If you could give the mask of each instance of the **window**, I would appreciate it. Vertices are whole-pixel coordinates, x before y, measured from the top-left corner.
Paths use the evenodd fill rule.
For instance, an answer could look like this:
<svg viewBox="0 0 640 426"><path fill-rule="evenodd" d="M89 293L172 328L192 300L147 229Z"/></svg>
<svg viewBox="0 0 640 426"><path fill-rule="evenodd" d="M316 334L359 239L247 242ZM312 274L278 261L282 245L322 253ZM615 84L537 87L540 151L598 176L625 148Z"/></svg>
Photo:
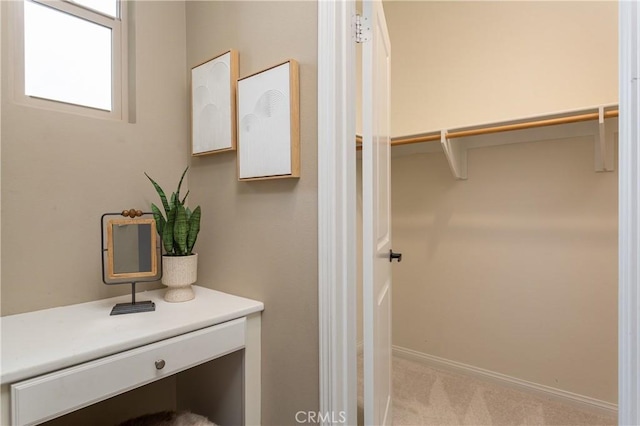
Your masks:
<svg viewBox="0 0 640 426"><path fill-rule="evenodd" d="M127 81L126 54L126 26L123 22L126 12L118 0L23 0L20 15L22 41L21 46L17 46L18 56L16 89L20 98L28 104L102 117L124 118L124 89Z"/></svg>

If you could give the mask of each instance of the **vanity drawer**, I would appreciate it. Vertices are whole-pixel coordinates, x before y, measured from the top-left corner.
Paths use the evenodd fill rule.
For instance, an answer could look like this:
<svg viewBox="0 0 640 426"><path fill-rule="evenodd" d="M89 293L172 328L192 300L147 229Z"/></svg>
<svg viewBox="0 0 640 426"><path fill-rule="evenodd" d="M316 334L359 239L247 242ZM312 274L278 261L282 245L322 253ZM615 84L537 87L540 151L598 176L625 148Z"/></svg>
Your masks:
<svg viewBox="0 0 640 426"><path fill-rule="evenodd" d="M55 372L11 385L12 401L12 425L20 426L40 423L138 387L203 363L243 348L245 344L245 317L185 334Z"/></svg>

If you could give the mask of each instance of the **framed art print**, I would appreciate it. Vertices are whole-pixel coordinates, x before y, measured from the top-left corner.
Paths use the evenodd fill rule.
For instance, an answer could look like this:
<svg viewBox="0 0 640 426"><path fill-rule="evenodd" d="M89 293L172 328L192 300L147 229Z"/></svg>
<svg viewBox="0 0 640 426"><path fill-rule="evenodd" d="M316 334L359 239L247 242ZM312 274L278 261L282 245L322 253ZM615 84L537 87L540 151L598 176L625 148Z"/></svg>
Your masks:
<svg viewBox="0 0 640 426"><path fill-rule="evenodd" d="M236 149L236 92L238 73L238 54L236 50L231 50L192 68L191 72L192 92L192 155L202 155L228 151Z"/></svg>
<svg viewBox="0 0 640 426"><path fill-rule="evenodd" d="M300 176L299 144L299 97L298 64L293 59L238 80L238 180L251 180L285 178L296 178Z"/></svg>

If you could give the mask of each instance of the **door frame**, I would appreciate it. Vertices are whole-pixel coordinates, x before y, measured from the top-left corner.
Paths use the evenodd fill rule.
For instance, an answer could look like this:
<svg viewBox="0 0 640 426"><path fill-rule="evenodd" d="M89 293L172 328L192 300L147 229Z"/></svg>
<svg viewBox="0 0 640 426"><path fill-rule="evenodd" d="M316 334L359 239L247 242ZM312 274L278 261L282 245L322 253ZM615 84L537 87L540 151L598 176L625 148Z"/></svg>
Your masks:
<svg viewBox="0 0 640 426"><path fill-rule="evenodd" d="M319 341L319 424L326 425L339 423L351 425L357 424L357 366L356 353L357 325L356 276L356 166L355 137L355 41L352 29L352 20L355 13L355 0L318 0L318 233Z"/></svg>
<svg viewBox="0 0 640 426"><path fill-rule="evenodd" d="M357 408L356 377L356 312L355 279L356 275L355 252L355 150L353 146L355 135L355 96L354 92L355 58L354 41L350 30L355 12L354 0L318 0L318 211L319 361L319 411L323 414L321 424L340 423L331 420L346 418L341 423L356 424ZM640 164L640 124L634 121L632 113L640 114L640 92L637 67L640 47L640 5L634 1L619 1L619 96L620 108L619 127L619 319L618 342L619 362L618 381L619 385L618 410L619 424L640 424L640 268L637 257L640 253L640 187L638 183ZM328 418L327 414L339 417Z"/></svg>
<svg viewBox="0 0 640 426"><path fill-rule="evenodd" d="M640 52L640 34L638 30L640 23L640 4L636 1L619 1L619 8L619 190L619 279L618 364L618 422L622 425L640 425L640 266L638 262L640 254L640 154L640 124L637 120L640 110Z"/></svg>

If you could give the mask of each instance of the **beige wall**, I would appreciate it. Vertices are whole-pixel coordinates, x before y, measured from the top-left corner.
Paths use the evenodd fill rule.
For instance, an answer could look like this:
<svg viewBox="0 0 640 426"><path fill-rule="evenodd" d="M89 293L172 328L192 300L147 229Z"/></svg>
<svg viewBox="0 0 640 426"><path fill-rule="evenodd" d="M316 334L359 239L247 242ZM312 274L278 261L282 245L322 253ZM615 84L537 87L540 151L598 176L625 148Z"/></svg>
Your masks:
<svg viewBox="0 0 640 426"><path fill-rule="evenodd" d="M208 287L264 301L265 307L262 325L262 422L267 425L294 424L297 410L318 410L317 227L317 49L317 4L313 2L187 2L187 66L191 67L231 48L239 50L240 78L293 57L300 65L301 179L246 182L236 181L236 153L226 153L192 158L189 182L193 204L201 204L203 211L202 228L196 248L203 257L199 269L199 283Z"/></svg>
<svg viewBox="0 0 640 426"><path fill-rule="evenodd" d="M403 347L610 402L617 402L617 173L595 173L593 169L593 139L586 137L479 148L469 151L469 180L454 181L444 156L436 153L393 158L393 228L394 248L403 252L403 263L394 265L394 344Z"/></svg>
<svg viewBox="0 0 640 426"><path fill-rule="evenodd" d="M617 1L386 1L384 5L392 46L392 135L406 135L462 126L466 126L617 102Z"/></svg>
<svg viewBox="0 0 640 426"><path fill-rule="evenodd" d="M142 172L147 171L162 184L173 187L188 160L188 97L185 67L185 3L145 1L135 3L136 39L136 123L97 119L23 106L13 102L7 74L11 60L6 9L2 15L2 231L2 315L11 314L99 299L129 291L128 286L105 286L101 280L99 222L102 213L133 207L147 209L157 196ZM4 9L9 2L1 2Z"/></svg>
<svg viewBox="0 0 640 426"><path fill-rule="evenodd" d="M394 264L394 345L615 403L617 362L617 173L595 173L593 138L571 138L473 149L469 151L469 181L455 181L441 151L402 156L412 151L428 151L434 144L393 149L392 176L394 250L404 252L403 263ZM617 5L612 2L384 2L392 44L392 128L395 136L617 102Z"/></svg>

